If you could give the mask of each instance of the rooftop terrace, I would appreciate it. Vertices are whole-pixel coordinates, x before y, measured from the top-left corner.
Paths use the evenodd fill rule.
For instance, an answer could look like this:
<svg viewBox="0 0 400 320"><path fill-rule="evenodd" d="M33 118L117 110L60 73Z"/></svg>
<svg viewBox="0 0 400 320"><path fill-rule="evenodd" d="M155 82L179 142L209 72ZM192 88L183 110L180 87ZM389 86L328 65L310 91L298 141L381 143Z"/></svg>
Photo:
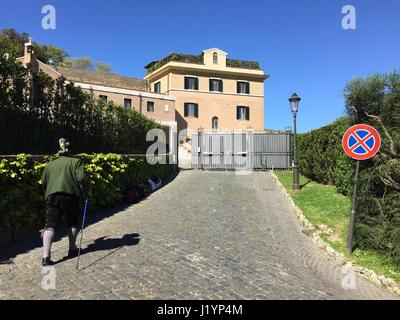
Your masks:
<svg viewBox="0 0 400 320"><path fill-rule="evenodd" d="M203 54L197 55L184 54L176 53L172 53L161 60L153 61L144 67L147 69L147 74L149 74L156 70L160 68L164 65L170 62L179 62L204 65ZM229 67L236 68L251 69L260 70L260 66L259 62L253 61L236 60L232 59L226 59L226 66Z"/></svg>

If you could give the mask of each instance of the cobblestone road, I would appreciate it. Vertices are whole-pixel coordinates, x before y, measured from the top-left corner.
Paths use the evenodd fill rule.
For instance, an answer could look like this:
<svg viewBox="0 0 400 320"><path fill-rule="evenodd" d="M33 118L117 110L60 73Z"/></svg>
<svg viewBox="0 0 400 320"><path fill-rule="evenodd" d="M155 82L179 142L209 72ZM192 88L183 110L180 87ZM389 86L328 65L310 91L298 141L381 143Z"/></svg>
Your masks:
<svg viewBox="0 0 400 320"><path fill-rule="evenodd" d="M356 278L356 290L344 290L341 285L343 277L342 269L333 265L301 231L295 216L286 199L269 174L260 172L247 176L237 176L231 172L208 172L182 171L176 179L140 203L124 209L89 225L84 234L84 253L81 258L81 271L75 271L76 258L55 264L56 276L56 290L42 290L41 248L37 247L14 257L13 263L0 265L0 298L7 299L223 299L389 299L394 297L383 289L364 279ZM67 250L67 239L64 237L53 245L53 260L62 259Z"/></svg>

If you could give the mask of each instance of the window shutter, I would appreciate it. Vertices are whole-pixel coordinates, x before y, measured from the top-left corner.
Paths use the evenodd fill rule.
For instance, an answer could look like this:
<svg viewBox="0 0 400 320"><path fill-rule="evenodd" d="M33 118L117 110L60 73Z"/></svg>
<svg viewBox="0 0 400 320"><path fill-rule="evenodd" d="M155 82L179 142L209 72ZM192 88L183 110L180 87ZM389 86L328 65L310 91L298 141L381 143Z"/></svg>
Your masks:
<svg viewBox="0 0 400 320"><path fill-rule="evenodd" d="M186 102L184 105L184 117L188 117L188 105Z"/></svg>
<svg viewBox="0 0 400 320"><path fill-rule="evenodd" d="M189 86L188 80L189 80L186 76L184 79L184 86L186 90L187 88L188 90Z"/></svg>
<svg viewBox="0 0 400 320"><path fill-rule="evenodd" d="M209 91L213 91L213 80L211 79L209 79Z"/></svg>
<svg viewBox="0 0 400 320"><path fill-rule="evenodd" d="M219 80L219 91L222 92L223 92L223 81L221 80Z"/></svg>
<svg viewBox="0 0 400 320"><path fill-rule="evenodd" d="M237 93L240 93L240 82L237 82Z"/></svg>
<svg viewBox="0 0 400 320"><path fill-rule="evenodd" d="M194 117L198 118L198 104L194 104Z"/></svg>
<svg viewBox="0 0 400 320"><path fill-rule="evenodd" d="M198 90L198 78L194 78L195 80L195 90Z"/></svg>
<svg viewBox="0 0 400 320"><path fill-rule="evenodd" d="M250 108L248 107L246 107L246 120L250 120Z"/></svg>
<svg viewBox="0 0 400 320"><path fill-rule="evenodd" d="M236 117L238 121L240 118L240 108L241 107L237 106L237 108L236 112L237 110L236 114L237 112Z"/></svg>
<svg viewBox="0 0 400 320"><path fill-rule="evenodd" d="M248 81L246 84L246 93L249 94L250 94L250 84Z"/></svg>

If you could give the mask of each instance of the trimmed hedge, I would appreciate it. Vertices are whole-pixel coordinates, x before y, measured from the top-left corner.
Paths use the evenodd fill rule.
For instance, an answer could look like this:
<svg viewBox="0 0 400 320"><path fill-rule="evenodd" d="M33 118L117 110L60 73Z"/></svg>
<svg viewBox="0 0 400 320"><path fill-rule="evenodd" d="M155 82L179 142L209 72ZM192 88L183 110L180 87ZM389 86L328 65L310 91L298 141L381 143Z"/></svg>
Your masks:
<svg viewBox="0 0 400 320"><path fill-rule="evenodd" d="M298 159L298 165L301 173L308 178L320 183L335 185L338 192L347 195L351 189L353 173L354 172L352 163L350 159L344 152L342 148L342 138L345 132L349 127L349 119L345 117L337 120L333 123L327 126L311 131L307 133L298 135L297 139Z"/></svg>
<svg viewBox="0 0 400 320"><path fill-rule="evenodd" d="M62 137L71 142L71 146L75 153L109 153L136 154L145 153L151 142L146 142L146 135L149 130L156 128L161 128L161 125L137 112L113 103L95 99L88 93L62 77L54 80L45 73L41 72L30 75L28 69L23 67L21 63L16 61L14 56L7 57L5 49L0 47L0 154L16 154L20 153L43 154L53 153L58 150L58 140Z"/></svg>
<svg viewBox="0 0 400 320"><path fill-rule="evenodd" d="M19 154L15 161L5 160L0 160L0 231L9 231L28 226L44 226L45 207L44 194L40 182L40 177L45 163L57 157L57 155L49 157L42 163L35 162L29 154ZM92 196L89 200L91 209L98 209L122 203L123 193L133 186L143 183L150 177L154 175L164 178L171 172L171 166L160 164L150 165L145 158L130 158L116 154L82 154L77 156L87 164L85 168L90 180Z"/></svg>

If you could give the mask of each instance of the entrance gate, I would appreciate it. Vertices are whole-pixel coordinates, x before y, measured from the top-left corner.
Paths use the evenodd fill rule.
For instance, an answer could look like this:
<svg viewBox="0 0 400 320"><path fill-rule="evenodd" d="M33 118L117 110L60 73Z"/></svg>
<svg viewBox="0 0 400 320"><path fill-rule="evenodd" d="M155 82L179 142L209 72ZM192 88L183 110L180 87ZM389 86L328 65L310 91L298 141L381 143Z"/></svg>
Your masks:
<svg viewBox="0 0 400 320"><path fill-rule="evenodd" d="M211 131L200 131L192 135L192 168L200 169L219 170L250 169L287 169L291 167L291 132L273 133L246 131L235 132Z"/></svg>

